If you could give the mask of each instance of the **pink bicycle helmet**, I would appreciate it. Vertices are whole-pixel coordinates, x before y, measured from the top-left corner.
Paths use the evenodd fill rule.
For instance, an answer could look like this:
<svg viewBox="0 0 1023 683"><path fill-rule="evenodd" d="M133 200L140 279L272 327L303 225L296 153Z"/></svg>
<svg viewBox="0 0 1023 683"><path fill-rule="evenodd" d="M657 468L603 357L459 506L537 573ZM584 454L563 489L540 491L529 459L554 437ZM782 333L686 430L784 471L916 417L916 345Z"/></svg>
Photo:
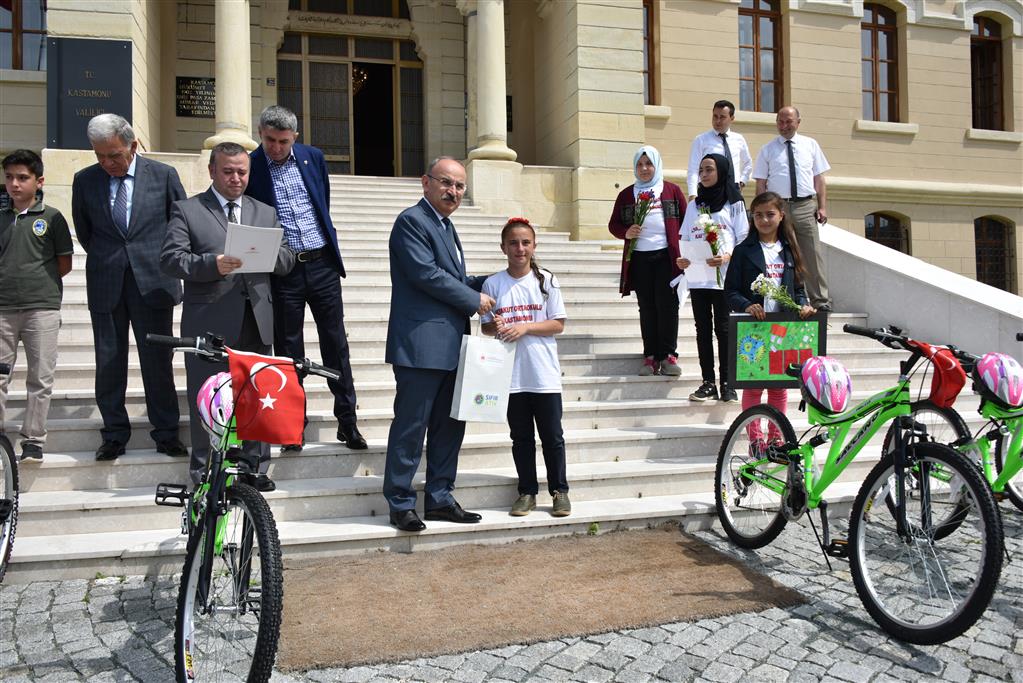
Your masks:
<svg viewBox="0 0 1023 683"><path fill-rule="evenodd" d="M1014 409L1023 406L1023 368L1015 358L1005 354L992 352L986 354L976 363L974 371L975 388L986 398L1007 409Z"/></svg>
<svg viewBox="0 0 1023 683"><path fill-rule="evenodd" d="M852 391L851 380L847 371L841 363L833 358L825 356L813 356L803 363L801 374L801 391L803 398L817 409L830 414L839 413L845 410L849 402Z"/></svg>
<svg viewBox="0 0 1023 683"><path fill-rule="evenodd" d="M230 372L221 372L208 378L199 390L197 397L197 407L200 421L202 426L210 435L212 443L219 444L220 440L224 434L233 412L233 393Z"/></svg>

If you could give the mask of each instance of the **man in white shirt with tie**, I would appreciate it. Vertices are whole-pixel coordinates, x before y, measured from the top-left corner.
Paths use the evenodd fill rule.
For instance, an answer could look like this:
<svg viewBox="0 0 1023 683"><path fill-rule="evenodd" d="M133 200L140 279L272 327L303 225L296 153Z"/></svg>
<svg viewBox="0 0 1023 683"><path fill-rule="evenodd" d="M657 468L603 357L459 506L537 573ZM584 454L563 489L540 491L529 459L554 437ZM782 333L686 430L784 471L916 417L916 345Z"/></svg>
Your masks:
<svg viewBox="0 0 1023 683"><path fill-rule="evenodd" d="M696 196L699 179L699 165L704 156L714 153L723 155L731 160L736 183L741 190L750 179L753 167L752 160L746 140L741 134L731 131L730 127L734 120L735 105L727 100L720 100L714 103L712 114L712 129L695 137L692 144L687 171L687 196L691 200Z"/></svg>
<svg viewBox="0 0 1023 683"><path fill-rule="evenodd" d="M819 225L827 222L825 173L830 167L818 143L812 138L797 133L801 121L799 111L790 105L778 110L776 121L779 136L770 141L760 150L753 169L757 194L767 191L774 192L787 200L789 213L794 223L796 235L808 276L805 285L811 305L819 310L831 311L831 301L823 271L823 261L819 244Z"/></svg>

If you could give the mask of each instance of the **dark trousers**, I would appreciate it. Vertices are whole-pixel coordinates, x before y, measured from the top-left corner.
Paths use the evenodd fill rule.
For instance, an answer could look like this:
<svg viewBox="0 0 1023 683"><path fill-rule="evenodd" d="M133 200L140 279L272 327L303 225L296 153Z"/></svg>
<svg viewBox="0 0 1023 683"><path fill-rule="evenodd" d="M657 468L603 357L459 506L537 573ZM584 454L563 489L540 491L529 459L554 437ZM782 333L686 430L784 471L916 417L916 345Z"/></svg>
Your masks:
<svg viewBox="0 0 1023 683"><path fill-rule="evenodd" d="M644 357L653 357L656 362L676 354L678 332L678 314L679 304L676 292L668 285L672 279L672 266L668 249L653 251L635 251L631 258L629 279L638 301Z"/></svg>
<svg viewBox="0 0 1023 683"><path fill-rule="evenodd" d="M148 418L153 428L150 433L155 442L178 437L179 409L172 368L172 350L147 346L144 342L147 333L172 335L173 307L153 308L144 302L131 270L125 270L121 299L110 313L91 312L96 368L95 392L97 405L103 419L102 438L127 443L131 434L131 426L125 405L128 369L128 333L129 323L135 337L146 401Z"/></svg>
<svg viewBox="0 0 1023 683"><path fill-rule="evenodd" d="M396 382L394 413L388 436L383 492L391 512L414 509L416 505L416 493L413 487L413 479L421 460L424 436L427 440L426 451L427 460L424 509L429 510L451 505L459 453L464 435L465 423L450 417L456 375L456 371L414 368L394 365L393 370Z"/></svg>
<svg viewBox="0 0 1023 683"><path fill-rule="evenodd" d="M541 393L522 392L510 394L507 415L512 443L512 452L518 477L518 494L523 495L536 495L538 491L536 468L536 445L534 435L534 421L540 437L546 470L548 491L552 494L556 491L566 492L570 489L567 482L565 445L562 427L562 397L560 393Z"/></svg>
<svg viewBox="0 0 1023 683"><path fill-rule="evenodd" d="M703 381L714 383L715 379L713 342L715 336L718 343L718 364L721 382L727 382L728 374L728 333L729 311L724 291L712 289L691 289L689 292L695 324L699 360Z"/></svg>
<svg viewBox="0 0 1023 683"><path fill-rule="evenodd" d="M188 403L190 410L190 420L191 456L189 472L193 484L198 484L206 468L211 448L210 436L201 425L196 409L196 400L199 390L208 377L220 372L229 372L228 364L208 362L192 354L185 354ZM246 301L242 326L237 341L227 340L227 345L236 350L266 354L270 353L271 347L263 343L250 303ZM243 441L241 459L252 471L267 472L270 460L270 447L267 443L255 441Z"/></svg>
<svg viewBox="0 0 1023 683"><path fill-rule="evenodd" d="M275 354L295 358L305 358L304 335L305 306L307 302L317 327L322 362L325 366L338 371L341 376L339 381L327 381L334 398L334 413L340 425L349 426L356 424L356 396L350 362L350 351L344 324L344 314L339 274L327 257L309 262L297 262L293 270L287 275L272 278L274 302L274 346Z"/></svg>

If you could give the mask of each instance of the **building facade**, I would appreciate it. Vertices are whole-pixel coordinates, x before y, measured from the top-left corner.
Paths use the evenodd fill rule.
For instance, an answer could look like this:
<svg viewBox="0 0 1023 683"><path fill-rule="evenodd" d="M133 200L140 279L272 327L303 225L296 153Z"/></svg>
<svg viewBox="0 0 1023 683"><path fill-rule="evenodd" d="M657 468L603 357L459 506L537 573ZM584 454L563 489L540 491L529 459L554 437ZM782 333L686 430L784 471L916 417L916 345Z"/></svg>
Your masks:
<svg viewBox="0 0 1023 683"><path fill-rule="evenodd" d="M640 144L654 144L662 153L668 178L681 182L693 137L709 128L712 103L727 98L738 106L734 128L746 137L754 154L775 135L774 111L790 103L802 112L801 132L818 139L832 167L827 175L830 222L961 274L1019 293L1023 260L1023 10L1020 0L398 0L6 0L0 3L0 150L47 147L46 112L69 102L47 102L46 38L123 40L131 43L130 115L144 149L178 164L191 192L205 187L200 152L223 138L254 145L254 123L264 105L280 102L299 113L301 139L324 150L334 173L419 176L427 160L442 153L467 159L472 199L489 211L529 215L540 224L571 231L578 238L605 238L608 213L619 189L632 182L631 157ZM45 155L50 200L61 205L73 171L91 161L89 152L48 148ZM207 83L215 92L215 115L181 115L182 84Z"/></svg>

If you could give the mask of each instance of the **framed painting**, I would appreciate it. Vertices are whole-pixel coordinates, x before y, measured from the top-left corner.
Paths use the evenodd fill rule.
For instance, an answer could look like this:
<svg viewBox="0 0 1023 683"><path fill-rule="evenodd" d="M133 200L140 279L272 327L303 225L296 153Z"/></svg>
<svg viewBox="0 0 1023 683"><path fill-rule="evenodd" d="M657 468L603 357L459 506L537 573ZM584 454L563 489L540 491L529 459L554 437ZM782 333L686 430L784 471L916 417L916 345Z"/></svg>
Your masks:
<svg viewBox="0 0 1023 683"><path fill-rule="evenodd" d="M729 322L729 340L732 356L729 360L729 384L735 388L797 388L799 383L796 379L785 374L785 370L790 364L803 362L813 356L826 355L827 313L818 313L802 321L796 312L766 313L766 320L760 321L748 314L731 314Z"/></svg>

